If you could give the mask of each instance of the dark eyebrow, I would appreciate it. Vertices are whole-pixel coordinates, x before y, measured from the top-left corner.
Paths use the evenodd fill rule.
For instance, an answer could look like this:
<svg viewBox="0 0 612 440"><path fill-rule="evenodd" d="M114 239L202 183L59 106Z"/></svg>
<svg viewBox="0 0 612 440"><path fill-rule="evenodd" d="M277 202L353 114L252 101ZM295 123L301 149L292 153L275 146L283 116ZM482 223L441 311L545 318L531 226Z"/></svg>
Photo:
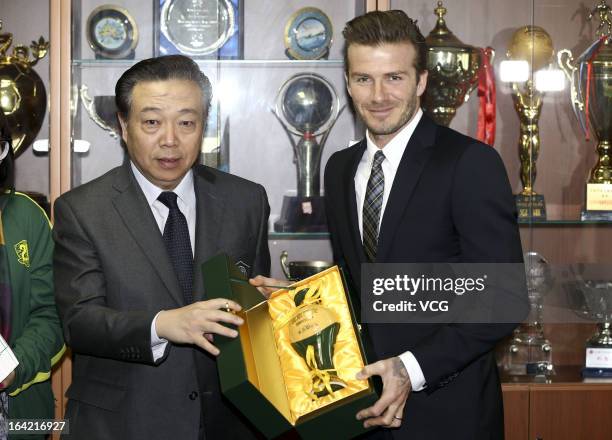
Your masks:
<svg viewBox="0 0 612 440"><path fill-rule="evenodd" d="M140 110L140 113L148 112L152 111L153 112L160 112L161 110L160 108L156 107L148 106L150 107L145 107Z"/></svg>
<svg viewBox="0 0 612 440"><path fill-rule="evenodd" d="M162 109L158 107L148 106L150 107L145 107L140 110L140 113L151 112L160 112L163 110ZM196 114L197 116L198 112L195 109L189 108L179 109L178 113L183 114Z"/></svg>

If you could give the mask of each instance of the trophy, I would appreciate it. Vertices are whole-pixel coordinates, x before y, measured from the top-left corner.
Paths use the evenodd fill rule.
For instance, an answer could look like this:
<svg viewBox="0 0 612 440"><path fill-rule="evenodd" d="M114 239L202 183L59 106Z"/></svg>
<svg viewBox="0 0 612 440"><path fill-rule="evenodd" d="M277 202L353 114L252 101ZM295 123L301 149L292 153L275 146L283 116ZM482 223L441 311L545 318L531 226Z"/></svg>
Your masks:
<svg viewBox="0 0 612 440"><path fill-rule="evenodd" d="M332 310L322 305L318 289L312 294L312 288L305 288L296 293L293 300L297 309L288 324L289 338L294 349L305 361L310 373L310 377L305 391L314 400L328 395L347 386L338 376L333 363L334 347L340 326Z"/></svg>
<svg viewBox="0 0 612 440"><path fill-rule="evenodd" d="M585 368L583 371L583 377L612 377L612 281L600 281L586 280L580 286L582 292L584 296L587 314L589 318L599 321L598 326L598 331L587 342L586 347Z"/></svg>
<svg viewBox="0 0 612 440"><path fill-rule="evenodd" d="M275 107L272 111L283 127L288 136L294 151L294 162L297 168L297 196L284 196L280 219L274 225L275 232L325 232L327 229L323 198L320 194L320 163L323 147L332 128L344 108L340 108L339 99L333 86L327 79L314 73L300 73L288 79L281 87L278 93ZM297 145L292 134L300 137ZM315 139L320 135L320 143Z"/></svg>
<svg viewBox="0 0 612 440"><path fill-rule="evenodd" d="M582 213L582 220L612 220L612 163L611 159L612 127L612 96L609 91L612 85L612 9L602 0L590 14L589 19L596 13L600 23L597 30L599 38L583 53L575 60L570 50L565 49L558 52L558 64L565 73L571 83L570 94L572 108L577 119L588 140L590 126L594 131L598 141L597 147L598 159L595 167L591 170L586 189L586 208Z"/></svg>
<svg viewBox="0 0 612 440"><path fill-rule="evenodd" d="M333 266L332 262L312 260L314 261L295 261L287 262L288 258L288 251L282 250L280 257L280 261L281 267L286 278L291 281L297 281L309 277L329 268Z"/></svg>
<svg viewBox="0 0 612 440"><path fill-rule="evenodd" d="M24 44L13 47L11 56L7 52L13 41L12 33L0 33L0 106L11 128L13 149L16 156L22 153L35 139L41 127L45 114L47 102L44 84L39 76L32 68L41 59L46 55L50 44L40 37L38 41L32 41L29 49ZM30 60L30 50L34 58ZM0 20L0 31L3 24Z"/></svg>
<svg viewBox="0 0 612 440"><path fill-rule="evenodd" d="M427 68L429 72L428 85L425 92L424 101L424 109L438 124L448 126L455 115L457 108L464 102L468 100L470 93L477 84L479 71L481 64L481 54L478 48L464 44L447 28L444 17L447 11L440 0L434 12L438 17L435 27L426 38L426 43L428 48L427 57Z"/></svg>
<svg viewBox="0 0 612 440"><path fill-rule="evenodd" d="M537 90L531 77L522 86L513 81L512 86L512 95L514 106L520 120L519 156L521 164L520 176L523 188L521 192L515 196L516 200L519 219L546 220L546 213L544 196L536 193L533 189L537 174L536 163L540 148L539 123L544 93ZM554 52L552 40L548 33L541 27L528 25L520 28L513 34L507 52L507 57L512 60L528 62L533 73L550 66L553 60Z"/></svg>
<svg viewBox="0 0 612 440"><path fill-rule="evenodd" d="M610 274L610 266L606 264L593 264L587 265L577 264L578 270L576 274L572 265L571 270L572 280L565 284L571 304L579 316L597 322L598 330L586 343L585 362L585 367L582 372L583 377L612 377L612 282L609 278Z"/></svg>
<svg viewBox="0 0 612 440"><path fill-rule="evenodd" d="M510 374L524 374L542 376L553 374L552 349L550 342L545 338L542 325L543 319L543 297L550 289L552 285L552 277L549 265L545 258L536 252L529 252L524 255L528 296L530 305L530 312L526 323L522 324L515 330L506 355L505 368Z"/></svg>
<svg viewBox="0 0 612 440"><path fill-rule="evenodd" d="M83 84L80 89L80 95L84 106L90 118L100 127L109 133L110 136L114 139L119 139L120 129L117 117L117 110L115 102L115 96L105 95L107 96L95 96L92 98L89 94L89 90L87 85Z"/></svg>

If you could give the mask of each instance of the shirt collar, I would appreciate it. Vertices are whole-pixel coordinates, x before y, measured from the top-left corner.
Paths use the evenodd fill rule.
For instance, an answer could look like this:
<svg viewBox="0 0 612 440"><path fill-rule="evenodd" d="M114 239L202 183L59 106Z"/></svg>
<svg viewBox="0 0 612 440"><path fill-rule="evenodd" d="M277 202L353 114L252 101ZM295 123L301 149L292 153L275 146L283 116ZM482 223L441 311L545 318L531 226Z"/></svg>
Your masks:
<svg viewBox="0 0 612 440"><path fill-rule="evenodd" d="M421 108L418 108L417 112L409 123L404 127L392 138L390 142L383 147L384 156L395 169L398 168L406 147L420 120L423 114ZM380 150L371 139L369 131L366 131L366 142L367 148L366 152L367 156L367 162L371 163L376 152Z"/></svg>
<svg viewBox="0 0 612 440"><path fill-rule="evenodd" d="M146 198L149 205L152 206L159 196L164 190L158 187L148 180L138 169L132 161L130 161L131 168L136 179ZM187 205L192 206L195 199L195 193L193 183L193 171L191 168L186 174L181 181L172 191L177 194L178 199Z"/></svg>

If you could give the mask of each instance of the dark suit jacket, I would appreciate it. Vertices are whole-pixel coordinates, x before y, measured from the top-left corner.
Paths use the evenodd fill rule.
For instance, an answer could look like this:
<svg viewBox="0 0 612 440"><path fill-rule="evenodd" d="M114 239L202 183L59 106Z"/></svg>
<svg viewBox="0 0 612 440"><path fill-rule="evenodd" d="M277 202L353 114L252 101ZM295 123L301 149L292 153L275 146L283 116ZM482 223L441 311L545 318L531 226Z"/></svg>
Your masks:
<svg viewBox="0 0 612 440"><path fill-rule="evenodd" d="M376 261L381 263L462 262L523 262L514 201L503 163L494 149L445 127L438 126L424 114L406 148L394 180L381 224ZM428 387L423 391L412 394L408 399L401 428L386 432L387 437L415 439L503 439L503 415L500 384L492 350L496 342L512 331L514 324L496 325L435 325L419 324L407 325L367 325L376 357L370 361L392 357L411 349L422 369ZM345 267L354 286L359 293L361 264L366 261L359 232L354 184L354 178L358 164L366 148L364 141L334 154L327 163L325 174L326 207L335 259Z"/></svg>
<svg viewBox="0 0 612 440"><path fill-rule="evenodd" d="M73 380L67 394L69 398L66 417L70 422L70 437L88 439L198 439L205 429L207 438L247 438L253 435L232 408L220 397L215 360L199 348L169 344L163 358L154 363L152 358L150 330L153 317L158 311L184 306L184 300L159 230L149 206L127 163L89 183L68 192L56 201L54 237L56 242L54 263L56 299L67 343L74 353ZM193 168L197 208L194 271L194 300L206 299L200 269L201 263L222 251L251 267L249 275L269 273L270 261L267 239L268 204L264 187L201 165Z"/></svg>

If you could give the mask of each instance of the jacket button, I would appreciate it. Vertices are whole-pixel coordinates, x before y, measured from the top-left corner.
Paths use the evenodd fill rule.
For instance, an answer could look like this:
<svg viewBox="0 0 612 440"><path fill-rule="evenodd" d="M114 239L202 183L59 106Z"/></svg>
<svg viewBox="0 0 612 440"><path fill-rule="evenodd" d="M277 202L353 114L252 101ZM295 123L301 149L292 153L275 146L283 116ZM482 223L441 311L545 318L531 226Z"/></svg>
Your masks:
<svg viewBox="0 0 612 440"><path fill-rule="evenodd" d="M198 393L196 391L192 391L189 395L189 399L193 401L194 399L195 401L198 396Z"/></svg>

